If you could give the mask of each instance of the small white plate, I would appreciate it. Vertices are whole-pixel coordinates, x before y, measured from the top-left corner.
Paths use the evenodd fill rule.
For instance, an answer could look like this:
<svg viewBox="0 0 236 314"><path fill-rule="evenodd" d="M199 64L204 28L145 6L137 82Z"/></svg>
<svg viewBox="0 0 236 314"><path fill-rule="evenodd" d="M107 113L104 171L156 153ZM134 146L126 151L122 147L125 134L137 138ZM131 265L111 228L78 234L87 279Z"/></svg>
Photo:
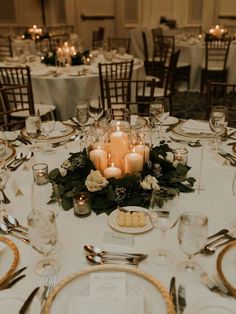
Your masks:
<svg viewBox="0 0 236 314"><path fill-rule="evenodd" d="M6 131L4 132L8 141L14 141L18 138L18 134L16 132Z"/></svg>
<svg viewBox="0 0 236 314"><path fill-rule="evenodd" d="M191 304L187 305L186 310L185 308L184 314L235 314L235 304L229 300L221 298L220 300L209 298L202 298Z"/></svg>
<svg viewBox="0 0 236 314"><path fill-rule="evenodd" d="M164 121L163 125L170 125L178 123L179 119L177 118L172 116L168 116L168 118Z"/></svg>
<svg viewBox="0 0 236 314"><path fill-rule="evenodd" d="M117 215L119 211L118 209L116 210L114 210L109 216L108 220L109 224L114 230L124 233L133 234L137 234L146 232L150 230L154 227L152 223L148 214L146 216L146 225L143 227L136 227L138 228L132 227L120 227L117 222ZM123 208L129 211L149 211L145 208L136 206L128 206Z"/></svg>

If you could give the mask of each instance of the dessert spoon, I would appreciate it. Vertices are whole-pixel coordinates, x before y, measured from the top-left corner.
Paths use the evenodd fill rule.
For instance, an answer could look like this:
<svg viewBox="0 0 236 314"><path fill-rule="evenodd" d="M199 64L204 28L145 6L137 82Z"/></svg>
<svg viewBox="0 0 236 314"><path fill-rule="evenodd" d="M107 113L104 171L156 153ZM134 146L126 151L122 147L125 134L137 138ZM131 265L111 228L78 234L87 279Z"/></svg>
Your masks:
<svg viewBox="0 0 236 314"><path fill-rule="evenodd" d="M8 235L8 234L13 236L19 239L25 243L28 244L31 242L29 240L25 238L20 236L14 232L12 231L14 230L9 230L5 224L1 223L0 224L0 233L5 234L3 235Z"/></svg>
<svg viewBox="0 0 236 314"><path fill-rule="evenodd" d="M28 231L28 228L20 224L18 220L14 217L11 215L5 214L3 217L4 222L8 224L9 225L14 228L17 227L18 227L26 231Z"/></svg>
<svg viewBox="0 0 236 314"><path fill-rule="evenodd" d="M17 155L15 157L7 166L8 167L12 165L16 162L20 160L23 156L23 155L22 151L21 153L17 153Z"/></svg>
<svg viewBox="0 0 236 314"><path fill-rule="evenodd" d="M14 165L9 167L10 169L10 171L14 171L22 164L26 161L30 160L34 155L34 154L33 152L29 152L27 155L22 158L21 159L17 165Z"/></svg>
<svg viewBox="0 0 236 314"><path fill-rule="evenodd" d="M131 258L135 257L139 259L140 261L146 259L148 255L146 254L141 253L137 253L119 252L114 252L102 250L100 248L90 245L85 245L84 248L84 250L90 253L90 254L97 255L101 257L102 256L106 257L107 256L122 256L128 258L130 257Z"/></svg>
<svg viewBox="0 0 236 314"><path fill-rule="evenodd" d="M86 258L89 262L98 265L109 264L118 264L115 262L124 262L125 264L134 265L138 265L140 261L140 258L136 257L118 258L107 257L103 257L96 255L87 255Z"/></svg>

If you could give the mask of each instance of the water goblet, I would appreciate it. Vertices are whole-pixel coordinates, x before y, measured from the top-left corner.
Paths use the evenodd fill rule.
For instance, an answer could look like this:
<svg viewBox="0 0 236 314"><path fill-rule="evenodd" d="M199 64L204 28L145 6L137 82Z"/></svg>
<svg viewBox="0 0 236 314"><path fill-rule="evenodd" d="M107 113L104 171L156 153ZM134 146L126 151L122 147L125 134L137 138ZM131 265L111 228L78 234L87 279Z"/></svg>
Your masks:
<svg viewBox="0 0 236 314"><path fill-rule="evenodd" d="M60 265L56 259L47 257L54 249L58 239L58 235L55 216L53 212L46 210L39 212L32 211L27 217L28 223L28 235L31 245L36 251L45 256L45 258L37 263L35 267L35 272L39 275L44 276L48 276L51 272L56 273L60 269Z"/></svg>
<svg viewBox="0 0 236 314"><path fill-rule="evenodd" d="M184 212L180 217L178 231L178 241L182 250L187 256L188 260L183 262L178 265L178 271L181 276L186 277L191 277L199 274L202 269L200 265L192 261L193 255L199 252L205 245L207 241L208 233L208 218L205 214L194 212Z"/></svg>
<svg viewBox="0 0 236 314"><path fill-rule="evenodd" d="M165 249L164 244L166 236L166 232L175 226L178 220L179 216L179 197L177 192L172 195L168 195L166 190L154 190L152 194L149 210L157 214L157 219L154 221L155 227L161 231L162 239L161 244L162 242L162 248L156 250L151 254L154 263L162 265L166 265L170 264L174 261L175 257L173 253L169 250Z"/></svg>
<svg viewBox="0 0 236 314"><path fill-rule="evenodd" d="M75 109L75 116L78 122L82 129L82 145L84 145L86 141L85 140L85 126L88 121L89 117L89 107L87 102L85 101L80 101L82 102L77 102Z"/></svg>
<svg viewBox="0 0 236 314"><path fill-rule="evenodd" d="M103 108L99 100L98 102L94 103L96 102L91 103L90 101L89 106L89 113L90 117L94 120L94 127L97 128L98 126L98 122L101 117L102 117L103 113Z"/></svg>
<svg viewBox="0 0 236 314"><path fill-rule="evenodd" d="M39 136L41 132L40 130L41 128L41 120L40 116L36 114L37 115L28 115L30 116L26 117L25 122L26 131L28 135L32 140L32 145L30 148L31 151L38 151L39 148L37 146L37 139Z"/></svg>
<svg viewBox="0 0 236 314"><path fill-rule="evenodd" d="M156 98L150 105L149 111L150 123L156 130L156 133L159 133L160 140L163 136L164 137L162 133L162 127L164 122L168 116L169 114L167 110L168 110L168 99L166 98Z"/></svg>
<svg viewBox="0 0 236 314"><path fill-rule="evenodd" d="M41 131L46 137L46 141L47 139L46 145L44 148L43 153L47 154L51 154L55 152L54 151L50 142L50 133L54 130L55 124L55 120L54 115L52 110L51 110L45 114L45 115L41 117Z"/></svg>
<svg viewBox="0 0 236 314"><path fill-rule="evenodd" d="M219 136L222 134L226 127L228 119L226 118L228 117L227 112L227 107L215 106L213 107L212 108L210 113L209 124L210 128L214 133L214 139L212 143L213 144L212 151L216 152L217 153L218 152L218 148L220 144L220 140Z"/></svg>

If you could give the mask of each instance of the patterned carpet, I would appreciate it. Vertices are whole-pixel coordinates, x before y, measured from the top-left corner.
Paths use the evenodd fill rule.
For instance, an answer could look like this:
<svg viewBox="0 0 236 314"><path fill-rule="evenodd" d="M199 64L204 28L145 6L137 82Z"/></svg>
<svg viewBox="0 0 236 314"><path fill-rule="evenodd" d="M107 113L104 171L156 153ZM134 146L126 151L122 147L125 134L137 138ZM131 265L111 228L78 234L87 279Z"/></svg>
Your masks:
<svg viewBox="0 0 236 314"><path fill-rule="evenodd" d="M177 92L172 99L172 104L173 116L175 116L179 118L188 119L200 119L204 120L205 118L206 99L206 95L201 96L199 92Z"/></svg>

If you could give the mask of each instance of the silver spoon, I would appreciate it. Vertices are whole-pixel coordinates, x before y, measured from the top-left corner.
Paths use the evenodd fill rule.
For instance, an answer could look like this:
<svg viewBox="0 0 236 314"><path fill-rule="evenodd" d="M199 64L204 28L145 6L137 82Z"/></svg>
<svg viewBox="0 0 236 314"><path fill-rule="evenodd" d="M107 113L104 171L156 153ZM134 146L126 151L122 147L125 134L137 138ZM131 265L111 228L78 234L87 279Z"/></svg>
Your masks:
<svg viewBox="0 0 236 314"><path fill-rule="evenodd" d="M87 255L86 258L89 262L97 265L110 264L108 263L114 264L118 264L115 262L124 262L125 264L134 265L138 265L140 261L141 260L137 257L136 257L118 258L120 259L116 258L103 257L96 255Z"/></svg>
<svg viewBox="0 0 236 314"><path fill-rule="evenodd" d="M5 222L11 226L15 228L16 227L18 227L26 231L28 231L28 228L20 224L18 220L14 217L11 215L5 214L3 217L4 222Z"/></svg>
<svg viewBox="0 0 236 314"><path fill-rule="evenodd" d="M211 239L217 236L223 235L229 232L229 230L227 229L221 229L221 230L212 235L207 238L210 239Z"/></svg>
<svg viewBox="0 0 236 314"><path fill-rule="evenodd" d="M85 245L84 248L84 250L90 253L90 254L102 256L115 256L130 257L135 257L139 258L140 261L146 259L148 255L147 254L139 253L117 252L113 252L102 250L100 248L90 245Z"/></svg>
<svg viewBox="0 0 236 314"><path fill-rule="evenodd" d="M19 153L17 153L15 157L7 166L8 167L12 165L23 157L23 153L21 152Z"/></svg>
<svg viewBox="0 0 236 314"><path fill-rule="evenodd" d="M9 167L11 171L15 171L18 167L26 161L30 160L34 155L34 152L29 152L26 156L21 159L19 163L15 166L11 166Z"/></svg>
<svg viewBox="0 0 236 314"><path fill-rule="evenodd" d="M74 141L75 140L77 136L76 135L72 135L69 139L58 142L52 143L52 146L55 147L61 146L71 141Z"/></svg>
<svg viewBox="0 0 236 314"><path fill-rule="evenodd" d="M179 139L172 138L170 135L170 139L175 142L180 143L184 143L191 147L199 147L203 145L201 144L199 139L198 139L195 141L191 141Z"/></svg>
<svg viewBox="0 0 236 314"><path fill-rule="evenodd" d="M207 247L205 247L199 252L206 255L213 255L216 251L217 248L227 244L230 242L235 241L235 240L236 239L233 238L229 239L217 245L210 247L211 246Z"/></svg>
<svg viewBox="0 0 236 314"><path fill-rule="evenodd" d="M30 244L30 241L29 240L25 238L20 236L12 231L9 231L6 225L2 223L0 223L0 233L5 234L3 235L8 235L8 234L13 236L17 238L27 244Z"/></svg>
<svg viewBox="0 0 236 314"><path fill-rule="evenodd" d="M4 221L5 223L6 224L2 223L1 227L3 227L3 225L5 225L7 229L8 232L16 232L22 235L27 237L28 235L28 233L27 232L13 227Z"/></svg>

